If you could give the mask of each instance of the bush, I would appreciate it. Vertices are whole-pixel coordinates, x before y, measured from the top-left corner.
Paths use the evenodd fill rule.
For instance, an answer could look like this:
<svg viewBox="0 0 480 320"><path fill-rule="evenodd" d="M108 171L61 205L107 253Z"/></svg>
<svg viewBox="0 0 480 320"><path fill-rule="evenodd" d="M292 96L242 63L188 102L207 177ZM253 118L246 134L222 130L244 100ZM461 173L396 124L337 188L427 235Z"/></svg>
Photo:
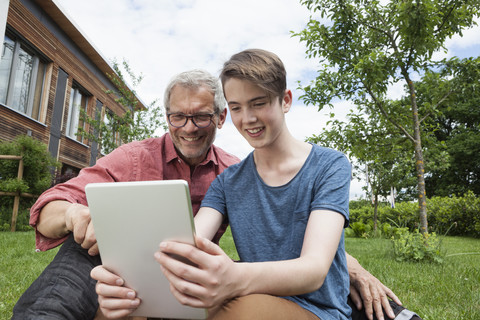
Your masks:
<svg viewBox="0 0 480 320"><path fill-rule="evenodd" d="M479 238L480 236L480 199L470 191L462 197L436 197L432 198L427 201L427 207L429 211L429 224L439 233L444 234L448 231L449 235L460 235L471 236Z"/></svg>
<svg viewBox="0 0 480 320"><path fill-rule="evenodd" d="M433 197L427 200L427 212L428 216L429 232L435 232L438 234L446 234L453 235L470 236L480 238L480 198L470 191L462 197ZM399 202L394 209L383 203L379 203L378 208L378 218L377 225L384 236L390 237L392 232L383 224L387 223L392 226L398 228L407 228L412 231L419 228L418 206L416 202ZM357 201L350 208L350 224L359 222L373 226L373 206L366 201L365 206L361 207Z"/></svg>
<svg viewBox="0 0 480 320"><path fill-rule="evenodd" d="M371 226L362 222L354 222L350 224L350 227L353 231L355 236L358 237L368 238L372 229Z"/></svg>
<svg viewBox="0 0 480 320"><path fill-rule="evenodd" d="M413 232L405 231L401 232L396 236L392 238L394 254L397 261L426 261L442 263L444 255L441 250L441 242L435 233L429 233L421 234L418 229Z"/></svg>
<svg viewBox="0 0 480 320"><path fill-rule="evenodd" d="M29 231L33 229L29 225L29 212L31 207L34 203L36 199L28 198L21 198L17 217L16 226L16 231ZM10 196L0 196L0 231L11 231L11 223L14 197Z"/></svg>
<svg viewBox="0 0 480 320"><path fill-rule="evenodd" d="M0 191L7 192L25 192L38 195L50 187L52 179L51 172L60 165L49 153L46 145L39 141L27 136L18 136L14 141L8 142L4 141L0 143L0 155L23 155L24 170L22 180L17 180L19 160L0 160ZM14 197L10 196L0 196L0 230L10 229ZM23 197L20 198L20 206L16 226L17 230L26 230L30 229L28 225L29 209L34 204L34 199Z"/></svg>

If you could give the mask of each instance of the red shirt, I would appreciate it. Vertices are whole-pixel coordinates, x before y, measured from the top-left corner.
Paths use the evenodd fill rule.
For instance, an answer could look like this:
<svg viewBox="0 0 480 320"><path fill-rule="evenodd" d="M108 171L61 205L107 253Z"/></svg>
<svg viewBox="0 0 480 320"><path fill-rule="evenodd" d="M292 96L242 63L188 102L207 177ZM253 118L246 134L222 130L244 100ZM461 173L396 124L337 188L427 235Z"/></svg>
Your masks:
<svg viewBox="0 0 480 320"><path fill-rule="evenodd" d="M182 179L188 181L194 215L198 212L202 200L213 180L229 166L239 162L238 158L213 145L209 150L204 161L191 170L189 165L178 156L168 132L161 137L132 142L119 147L109 154L97 161L96 165L81 170L77 177L49 189L42 194L31 209L30 216L30 225L36 229L36 248L43 251L57 246L64 242L67 236L59 239L47 238L37 231L36 227L41 209L48 203L55 200L65 200L72 203L87 205L86 196L84 191L86 184L96 182L144 181L155 180L165 180ZM213 240L217 244L227 225L223 225Z"/></svg>

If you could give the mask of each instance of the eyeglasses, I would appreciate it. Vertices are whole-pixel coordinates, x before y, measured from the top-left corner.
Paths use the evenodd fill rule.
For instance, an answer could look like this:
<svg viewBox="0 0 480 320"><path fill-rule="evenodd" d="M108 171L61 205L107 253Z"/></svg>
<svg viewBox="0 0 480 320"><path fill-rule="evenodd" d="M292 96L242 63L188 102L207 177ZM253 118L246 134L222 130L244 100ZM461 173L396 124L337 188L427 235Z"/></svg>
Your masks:
<svg viewBox="0 0 480 320"><path fill-rule="evenodd" d="M189 118L195 126L199 128L205 128L209 126L212 120L216 113L187 115L180 113L168 113L167 116L169 122L172 127L179 128L184 127L187 123Z"/></svg>

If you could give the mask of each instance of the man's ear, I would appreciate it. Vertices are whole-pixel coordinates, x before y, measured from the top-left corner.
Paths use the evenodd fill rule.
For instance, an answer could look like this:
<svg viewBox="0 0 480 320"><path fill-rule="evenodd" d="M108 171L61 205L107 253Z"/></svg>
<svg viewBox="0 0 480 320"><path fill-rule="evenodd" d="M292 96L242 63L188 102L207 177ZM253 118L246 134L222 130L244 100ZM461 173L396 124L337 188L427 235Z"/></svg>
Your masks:
<svg viewBox="0 0 480 320"><path fill-rule="evenodd" d="M284 95L282 99L282 108L284 113L287 113L290 109L292 105L293 98L291 90L287 89L286 88Z"/></svg>
<svg viewBox="0 0 480 320"><path fill-rule="evenodd" d="M218 121L217 127L218 129L222 128L223 125L226 119L227 113L227 108L225 108L219 115L219 123Z"/></svg>

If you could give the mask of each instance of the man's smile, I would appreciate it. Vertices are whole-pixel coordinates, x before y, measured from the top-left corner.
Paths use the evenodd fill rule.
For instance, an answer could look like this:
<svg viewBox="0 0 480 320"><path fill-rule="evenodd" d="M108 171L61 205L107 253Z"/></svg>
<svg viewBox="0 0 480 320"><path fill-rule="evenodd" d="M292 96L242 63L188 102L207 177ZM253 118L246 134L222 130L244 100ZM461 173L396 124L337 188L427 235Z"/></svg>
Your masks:
<svg viewBox="0 0 480 320"><path fill-rule="evenodd" d="M187 141L192 142L196 141L200 139L200 136L195 136L197 137L183 137L183 139Z"/></svg>

